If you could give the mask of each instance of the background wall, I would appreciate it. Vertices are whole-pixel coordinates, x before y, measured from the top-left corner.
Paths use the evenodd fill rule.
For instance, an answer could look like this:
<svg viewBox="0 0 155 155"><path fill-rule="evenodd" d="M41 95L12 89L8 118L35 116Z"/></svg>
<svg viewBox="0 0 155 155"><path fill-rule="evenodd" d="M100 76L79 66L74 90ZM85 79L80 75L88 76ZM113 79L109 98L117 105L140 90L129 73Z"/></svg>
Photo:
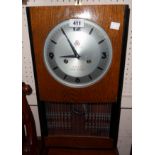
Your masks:
<svg viewBox="0 0 155 155"><path fill-rule="evenodd" d="M126 60L124 78L123 91L121 107L121 115L119 129L118 147L120 154L121 155L129 155L130 153L131 146L132 140L132 0L80 0L79 3L83 5L87 5L87 4L91 5L100 4L128 4L130 8L130 18L129 25L128 38L127 49ZM37 130L37 135L40 136L40 124L38 114L38 107L37 103L35 86L31 55L29 38L28 31L28 27L26 13L25 8L28 6L59 5L75 5L77 1L73 0L28 0L27 4L23 5L22 14L22 23L23 21L22 29L23 33L22 42L22 66L22 80L28 84L30 84L33 90L33 92L28 98L29 103L34 116Z"/></svg>

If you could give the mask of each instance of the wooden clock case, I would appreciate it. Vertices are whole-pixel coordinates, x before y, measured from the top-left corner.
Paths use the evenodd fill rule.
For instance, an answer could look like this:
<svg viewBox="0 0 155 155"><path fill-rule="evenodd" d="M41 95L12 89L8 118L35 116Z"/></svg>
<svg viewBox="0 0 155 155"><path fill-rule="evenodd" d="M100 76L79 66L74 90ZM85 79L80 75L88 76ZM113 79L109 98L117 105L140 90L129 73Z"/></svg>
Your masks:
<svg viewBox="0 0 155 155"><path fill-rule="evenodd" d="M110 155L118 154L116 144L117 146L118 129L120 113L120 106L122 90L125 59L126 44L127 40L127 36L129 13L129 9L127 5L99 5L97 6L62 6L40 7L31 7L27 8L28 21L29 25L29 30L32 54L35 77L40 119L42 136L45 143L45 147L49 147L54 148L49 150L49 154L59 154L56 150L61 150L61 155L66 154L70 155L73 154L81 154L81 155L89 153L91 155L101 154ZM43 51L45 40L48 34L56 25L65 20L71 18L84 18L95 22L102 27L107 33L110 39L112 44L113 54L112 63L109 70L105 76L100 81L93 85L85 88L71 88L64 86L53 79L45 67L43 60ZM45 110L44 106L46 102L77 104L89 103L98 104L96 103L107 104L111 104L112 106L111 118L110 127L110 134L108 138L97 136L77 136L71 135L67 136L59 135L49 135L46 123ZM111 22L116 22L121 24L118 30L110 28ZM70 151L68 152L67 148L70 148ZM90 152L89 149L94 149Z"/></svg>

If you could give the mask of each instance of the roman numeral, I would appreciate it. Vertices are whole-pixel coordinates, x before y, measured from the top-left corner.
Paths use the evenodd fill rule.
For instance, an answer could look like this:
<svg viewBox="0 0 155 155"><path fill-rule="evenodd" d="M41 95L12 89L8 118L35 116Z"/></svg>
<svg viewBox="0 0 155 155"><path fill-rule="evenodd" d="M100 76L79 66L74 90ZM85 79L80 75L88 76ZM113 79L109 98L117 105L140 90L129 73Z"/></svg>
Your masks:
<svg viewBox="0 0 155 155"><path fill-rule="evenodd" d="M89 31L89 35L91 35L94 28L91 28L90 33Z"/></svg>
<svg viewBox="0 0 155 155"><path fill-rule="evenodd" d="M106 40L104 39L98 42L98 44L100 44L104 42Z"/></svg>
<svg viewBox="0 0 155 155"><path fill-rule="evenodd" d="M55 44L58 44L53 40L51 38L51 42Z"/></svg>

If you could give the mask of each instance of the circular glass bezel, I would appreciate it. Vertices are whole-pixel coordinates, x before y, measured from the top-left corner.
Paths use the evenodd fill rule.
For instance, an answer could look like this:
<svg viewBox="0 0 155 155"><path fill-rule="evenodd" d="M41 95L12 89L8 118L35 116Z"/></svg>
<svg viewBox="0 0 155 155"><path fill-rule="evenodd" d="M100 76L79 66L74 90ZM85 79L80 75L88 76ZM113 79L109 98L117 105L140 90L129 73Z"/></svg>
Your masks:
<svg viewBox="0 0 155 155"><path fill-rule="evenodd" d="M108 52L109 59L107 63L106 64L106 68L100 73L101 74L94 79L86 81L88 82L82 83L77 83L72 81L67 81L63 79L57 75L56 74L51 67L50 63L47 61L50 61L47 55L48 55L48 47L49 41L56 31L64 25L68 24L69 27L69 20L62 21L62 22L57 25L49 32L44 44L43 57L45 65L48 71L53 78L60 83L66 86L74 88L82 88L90 86L101 80L106 74L108 71L112 62L112 47L111 42L109 37L103 28L96 24L96 23L86 19L84 19L84 23L91 25L91 26L96 28L100 33L100 35L102 34L105 39L107 43L108 49L109 49ZM76 78L74 77L73 77L71 78ZM61 72L63 72L62 70ZM88 76L87 74L86 76ZM95 73L95 70L94 71Z"/></svg>

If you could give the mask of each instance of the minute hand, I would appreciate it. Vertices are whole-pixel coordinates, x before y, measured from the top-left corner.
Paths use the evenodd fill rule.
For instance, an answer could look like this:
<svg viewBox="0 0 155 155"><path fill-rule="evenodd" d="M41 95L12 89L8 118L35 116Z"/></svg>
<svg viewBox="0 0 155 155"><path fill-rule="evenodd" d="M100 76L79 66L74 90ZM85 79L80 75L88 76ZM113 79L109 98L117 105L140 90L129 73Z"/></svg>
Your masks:
<svg viewBox="0 0 155 155"><path fill-rule="evenodd" d="M61 29L62 33L63 33L67 40L69 44L72 49L73 53L74 53L75 57L79 59L80 57L76 50L72 44L68 37L62 28Z"/></svg>

